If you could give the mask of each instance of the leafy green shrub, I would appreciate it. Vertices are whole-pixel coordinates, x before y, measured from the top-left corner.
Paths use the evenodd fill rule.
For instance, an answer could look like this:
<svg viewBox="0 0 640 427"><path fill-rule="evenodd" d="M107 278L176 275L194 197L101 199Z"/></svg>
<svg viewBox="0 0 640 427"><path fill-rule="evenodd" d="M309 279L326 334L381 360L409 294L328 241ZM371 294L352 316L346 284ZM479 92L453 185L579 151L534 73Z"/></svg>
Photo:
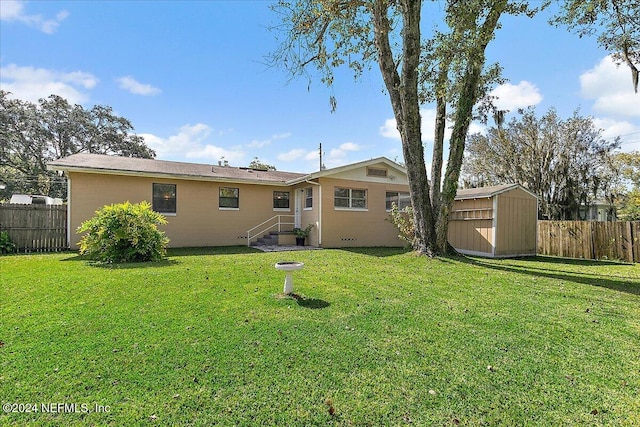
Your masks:
<svg viewBox="0 0 640 427"><path fill-rule="evenodd" d="M80 242L80 253L103 262L127 262L160 261L165 255L169 240L162 231L158 230L158 225L167 223L165 217L154 211L148 202L133 204L127 201L126 203L105 206L96 212L94 217L82 223L76 232L80 233L87 232Z"/></svg>
<svg viewBox="0 0 640 427"><path fill-rule="evenodd" d="M0 233L0 254L3 254L12 253L16 251L16 246L11 239L7 231L3 231L1 232Z"/></svg>
<svg viewBox="0 0 640 427"><path fill-rule="evenodd" d="M393 223L398 229L400 234L397 236L406 242L408 247L413 247L416 240L414 218L412 206L407 206L400 210L398 206L394 201L391 208L389 221Z"/></svg>

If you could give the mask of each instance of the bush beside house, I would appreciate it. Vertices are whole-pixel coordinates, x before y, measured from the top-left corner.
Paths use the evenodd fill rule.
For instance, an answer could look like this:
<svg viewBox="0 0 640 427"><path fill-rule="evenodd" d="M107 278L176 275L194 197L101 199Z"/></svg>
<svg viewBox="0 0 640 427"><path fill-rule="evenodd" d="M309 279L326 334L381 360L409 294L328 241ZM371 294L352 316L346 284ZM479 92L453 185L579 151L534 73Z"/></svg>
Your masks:
<svg viewBox="0 0 640 427"><path fill-rule="evenodd" d="M164 216L154 211L148 202L133 204L127 202L105 206L96 212L94 217L82 223L78 229L78 233L85 233L80 242L80 253L102 262L131 262L160 261L165 255L169 240L157 226L168 223Z"/></svg>

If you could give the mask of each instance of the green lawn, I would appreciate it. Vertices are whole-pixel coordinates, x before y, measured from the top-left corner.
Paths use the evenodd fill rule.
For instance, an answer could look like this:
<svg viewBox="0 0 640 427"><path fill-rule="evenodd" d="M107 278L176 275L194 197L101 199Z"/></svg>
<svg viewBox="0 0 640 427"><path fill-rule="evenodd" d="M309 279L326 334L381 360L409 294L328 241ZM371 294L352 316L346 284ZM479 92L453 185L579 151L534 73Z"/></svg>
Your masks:
<svg viewBox="0 0 640 427"><path fill-rule="evenodd" d="M93 265L72 253L0 257L0 401L13 410L39 410L34 413L0 413L0 425L301 425L424 425L507 426L640 425L640 266L543 258L492 260L476 258L427 258L395 249L326 250L288 253L259 253L247 247L171 250L167 261L156 264L128 264L111 268ZM284 274L272 265L281 260L303 261L306 268L294 274L296 298L281 296Z"/></svg>

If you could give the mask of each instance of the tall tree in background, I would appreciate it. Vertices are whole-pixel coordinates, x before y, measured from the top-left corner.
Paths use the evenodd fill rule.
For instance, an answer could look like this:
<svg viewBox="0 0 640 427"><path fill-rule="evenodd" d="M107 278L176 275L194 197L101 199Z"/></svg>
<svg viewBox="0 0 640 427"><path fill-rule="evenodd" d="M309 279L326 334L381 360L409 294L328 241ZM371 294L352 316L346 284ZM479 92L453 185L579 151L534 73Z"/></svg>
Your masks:
<svg viewBox="0 0 640 427"><path fill-rule="evenodd" d="M629 221L636 221L640 220L640 150L628 153L618 153L613 156L613 167L616 172L619 179L617 189L618 189L615 202L619 207L617 213L618 219Z"/></svg>
<svg viewBox="0 0 640 427"><path fill-rule="evenodd" d="M248 167L254 169L258 170L271 171L275 171L276 167L272 165L262 162L258 157L254 157L254 158L250 163Z"/></svg>
<svg viewBox="0 0 640 427"><path fill-rule="evenodd" d="M60 197L66 197L64 181L51 172L47 171L46 166L49 161L80 152L147 158L155 158L155 152L146 146L143 138L134 134L132 125L127 119L114 115L110 107L97 105L88 110L79 105L71 105L64 99L56 95L40 100L37 104L10 98L8 92L0 91L0 178L7 186L4 195L0 194L0 198L4 198L13 193L42 194Z"/></svg>
<svg viewBox="0 0 640 427"><path fill-rule="evenodd" d="M612 53L613 58L618 64L623 63L630 69L633 87L637 94L639 84L640 52L640 7L637 0L566 0L563 4L561 10L551 22L557 25L563 25L580 37L596 35L599 44L606 50Z"/></svg>
<svg viewBox="0 0 640 427"><path fill-rule="evenodd" d="M580 219L580 206L589 204L598 197L612 200L617 173L612 172L613 151L619 146L619 141L609 142L601 138L601 130L595 127L591 118L580 116L577 111L569 119L561 120L553 108L540 118L536 116L534 109L527 109L514 118L505 126L490 128L486 135L474 134L469 137L463 172L467 182L475 186L519 183L539 197L539 217L551 219Z"/></svg>
<svg viewBox="0 0 640 427"><path fill-rule="evenodd" d="M448 252L448 216L456 193L467 133L476 105L483 93L483 84L491 79L485 79L485 49L493 38L502 14L533 13L524 2L503 0L447 1L444 13L445 27L428 40L422 40L421 27L423 4L418 0L282 0L273 8L280 16L282 24L276 28L284 37L279 48L270 58L274 65L284 66L293 77L310 74L308 68L314 68L321 73L321 81L330 86L334 83L334 68L348 65L358 77L375 63L379 67L388 94L402 142L404 161L407 168L416 232L413 249L430 256ZM438 164L432 172L436 183L433 191L427 177L421 131L420 104L430 98L438 101L438 116L436 126L436 141L442 141L448 105L452 110L450 117L453 124L448 161L443 175L442 144L436 144L434 151L434 164ZM439 16L433 19L434 25L443 18ZM436 4L433 14L440 13ZM445 180L440 189L440 176ZM332 108L336 105L332 97Z"/></svg>

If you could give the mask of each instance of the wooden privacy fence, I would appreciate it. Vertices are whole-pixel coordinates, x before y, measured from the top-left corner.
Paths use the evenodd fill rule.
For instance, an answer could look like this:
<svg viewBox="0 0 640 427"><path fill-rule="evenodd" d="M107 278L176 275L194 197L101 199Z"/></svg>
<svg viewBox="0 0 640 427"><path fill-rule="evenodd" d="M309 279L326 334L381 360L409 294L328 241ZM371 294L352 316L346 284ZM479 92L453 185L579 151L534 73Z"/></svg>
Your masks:
<svg viewBox="0 0 640 427"><path fill-rule="evenodd" d="M570 258L619 260L629 262L640 262L640 222L631 222L617 221L613 222L579 221L538 221L538 254L565 257Z"/></svg>
<svg viewBox="0 0 640 427"><path fill-rule="evenodd" d="M6 231L17 248L18 252L41 251L58 251L68 249L67 232L67 205L30 205L0 204L0 231Z"/></svg>

